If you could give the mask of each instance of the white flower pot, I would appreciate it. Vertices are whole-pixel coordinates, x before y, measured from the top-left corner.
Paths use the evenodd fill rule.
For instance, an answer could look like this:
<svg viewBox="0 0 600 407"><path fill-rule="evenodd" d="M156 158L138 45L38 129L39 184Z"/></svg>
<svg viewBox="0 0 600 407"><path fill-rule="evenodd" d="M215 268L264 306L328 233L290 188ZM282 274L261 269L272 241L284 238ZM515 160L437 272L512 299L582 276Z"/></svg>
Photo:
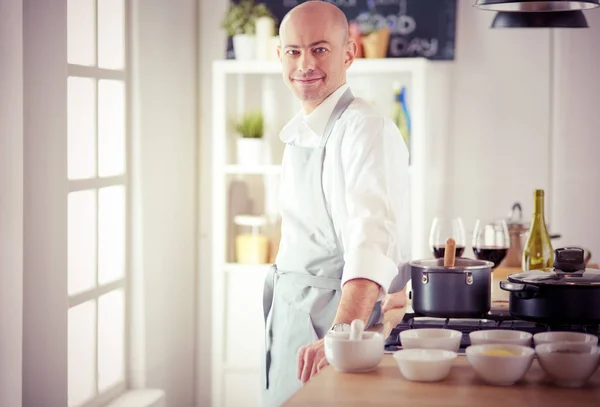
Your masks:
<svg viewBox="0 0 600 407"><path fill-rule="evenodd" d="M256 57L256 40L255 36L251 35L243 34L238 34L233 36L233 47L236 60L254 60Z"/></svg>
<svg viewBox="0 0 600 407"><path fill-rule="evenodd" d="M237 161L238 165L249 166L257 166L265 164L265 155L264 140L261 138L240 138L237 139Z"/></svg>

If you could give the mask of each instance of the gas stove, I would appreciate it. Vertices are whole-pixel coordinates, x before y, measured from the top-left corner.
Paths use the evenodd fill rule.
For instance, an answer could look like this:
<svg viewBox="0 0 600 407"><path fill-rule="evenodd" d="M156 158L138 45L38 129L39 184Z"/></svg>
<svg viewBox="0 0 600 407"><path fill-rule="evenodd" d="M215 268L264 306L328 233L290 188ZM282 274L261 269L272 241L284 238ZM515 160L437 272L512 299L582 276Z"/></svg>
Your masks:
<svg viewBox="0 0 600 407"><path fill-rule="evenodd" d="M470 346L469 333L477 330L500 329L507 329L523 331L533 334L549 331L563 331L582 332L594 334L600 338L600 325L550 325L521 320L513 317L505 307L501 307L492 309L485 318L479 319L445 318L440 318L426 317L415 313L410 310L405 314L403 319L396 327L391 330L390 334L385 341L385 349L386 353L391 353L402 348L400 338L400 332L408 329L427 328L433 328L452 329L462 332L461 344L458 353L464 355L466 347Z"/></svg>

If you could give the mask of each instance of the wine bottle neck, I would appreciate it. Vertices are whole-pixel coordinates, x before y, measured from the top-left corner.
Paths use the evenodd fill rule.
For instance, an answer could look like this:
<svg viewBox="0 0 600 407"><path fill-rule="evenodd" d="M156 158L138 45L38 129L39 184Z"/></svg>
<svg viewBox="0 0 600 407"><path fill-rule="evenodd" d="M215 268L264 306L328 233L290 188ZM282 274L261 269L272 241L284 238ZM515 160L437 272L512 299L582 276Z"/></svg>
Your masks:
<svg viewBox="0 0 600 407"><path fill-rule="evenodd" d="M534 216L544 216L544 198L542 197L537 197L535 198L534 209Z"/></svg>

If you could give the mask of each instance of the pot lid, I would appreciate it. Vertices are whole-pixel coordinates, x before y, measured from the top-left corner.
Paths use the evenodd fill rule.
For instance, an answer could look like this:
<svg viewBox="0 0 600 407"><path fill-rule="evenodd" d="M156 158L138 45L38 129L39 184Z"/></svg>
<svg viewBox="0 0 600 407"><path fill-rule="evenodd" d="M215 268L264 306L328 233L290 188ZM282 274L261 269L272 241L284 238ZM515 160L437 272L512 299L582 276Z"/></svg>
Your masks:
<svg viewBox="0 0 600 407"><path fill-rule="evenodd" d="M457 257L453 267L444 266L444 258L436 259L414 260L409 263L410 266L421 271L430 272L447 272L460 273L493 268L494 263L488 261L471 259L462 257Z"/></svg>
<svg viewBox="0 0 600 407"><path fill-rule="evenodd" d="M587 268L585 267L584 258L584 250L580 248L561 248L555 250L555 258L554 267L546 269L525 271L521 273L509 275L508 280L512 282L525 283L540 285L588 286L592 285L596 286L600 286L600 270Z"/></svg>

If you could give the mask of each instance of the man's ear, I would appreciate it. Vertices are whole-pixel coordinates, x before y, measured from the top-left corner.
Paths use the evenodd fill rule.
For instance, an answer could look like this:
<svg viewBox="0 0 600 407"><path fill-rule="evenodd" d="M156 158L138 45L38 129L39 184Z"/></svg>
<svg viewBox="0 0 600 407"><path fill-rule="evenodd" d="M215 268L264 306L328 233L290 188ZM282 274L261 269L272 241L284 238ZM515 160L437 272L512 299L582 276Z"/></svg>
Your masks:
<svg viewBox="0 0 600 407"><path fill-rule="evenodd" d="M281 47L278 43L277 48L277 56L280 61L281 59Z"/></svg>
<svg viewBox="0 0 600 407"><path fill-rule="evenodd" d="M350 38L347 43L346 46L345 64L348 68L349 67L355 59L358 50L358 46L354 40Z"/></svg>

